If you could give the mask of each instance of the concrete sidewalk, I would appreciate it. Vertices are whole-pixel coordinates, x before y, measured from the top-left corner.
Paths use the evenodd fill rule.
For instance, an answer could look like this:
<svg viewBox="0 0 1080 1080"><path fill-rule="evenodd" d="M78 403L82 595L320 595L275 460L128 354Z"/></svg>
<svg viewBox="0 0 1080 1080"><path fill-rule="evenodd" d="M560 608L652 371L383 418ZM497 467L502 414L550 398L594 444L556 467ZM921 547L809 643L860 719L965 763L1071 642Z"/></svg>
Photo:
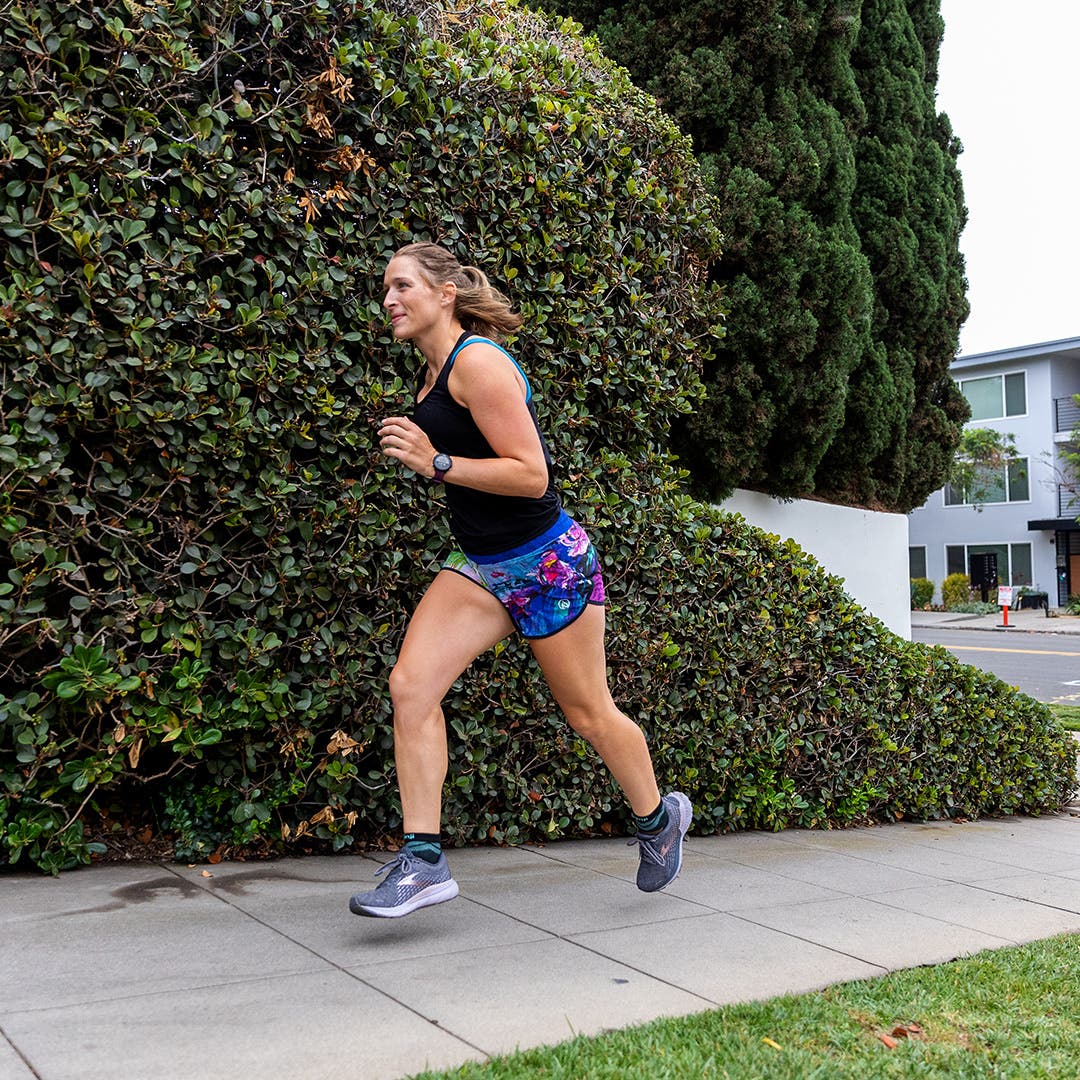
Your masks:
<svg viewBox="0 0 1080 1080"><path fill-rule="evenodd" d="M911 627L924 627L949 630L960 629L1000 630L1003 635L1013 632L1035 632L1071 635L1080 635L1080 617L1059 612L1049 616L1042 610L1027 609L1014 611L1010 610L1008 614L1009 628L1002 627L1003 616L1000 608L995 614L977 615L940 611L911 611Z"/></svg>
<svg viewBox="0 0 1080 1080"><path fill-rule="evenodd" d="M892 826L831 832L746 833L689 840L682 875L665 893L645 895L633 886L637 855L620 840L563 842L544 847L468 849L449 853L462 897L400 920L364 920L348 913L348 896L371 880L376 858L350 856L199 867L168 865L97 866L50 879L28 875L0 876L0 1079L149 1080L250 1077L379 1080L650 1020L862 978L1080 929L1080 804L1060 816Z"/></svg>

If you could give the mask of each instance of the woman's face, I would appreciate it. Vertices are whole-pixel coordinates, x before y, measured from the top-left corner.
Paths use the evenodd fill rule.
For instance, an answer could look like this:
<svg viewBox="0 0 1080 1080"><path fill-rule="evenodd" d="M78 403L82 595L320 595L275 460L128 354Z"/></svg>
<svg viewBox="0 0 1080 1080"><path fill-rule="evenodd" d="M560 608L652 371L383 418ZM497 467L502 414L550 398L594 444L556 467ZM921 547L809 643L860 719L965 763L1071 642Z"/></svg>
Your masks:
<svg viewBox="0 0 1080 1080"><path fill-rule="evenodd" d="M421 275L419 266L413 258L399 255L392 258L384 275L384 298L383 305L389 316L394 336L399 339L414 338L435 326L446 313L449 306L445 291L432 285Z"/></svg>

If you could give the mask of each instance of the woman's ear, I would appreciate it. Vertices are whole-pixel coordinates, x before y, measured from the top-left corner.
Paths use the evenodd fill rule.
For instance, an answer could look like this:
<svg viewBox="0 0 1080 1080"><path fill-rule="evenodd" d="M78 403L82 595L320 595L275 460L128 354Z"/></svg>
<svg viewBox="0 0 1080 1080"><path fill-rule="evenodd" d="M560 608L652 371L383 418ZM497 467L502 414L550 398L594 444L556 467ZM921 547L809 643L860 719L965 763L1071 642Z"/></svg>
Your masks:
<svg viewBox="0 0 1080 1080"><path fill-rule="evenodd" d="M452 282L448 282L442 286L442 297L441 302L443 306L448 306L453 304L456 298L456 284Z"/></svg>

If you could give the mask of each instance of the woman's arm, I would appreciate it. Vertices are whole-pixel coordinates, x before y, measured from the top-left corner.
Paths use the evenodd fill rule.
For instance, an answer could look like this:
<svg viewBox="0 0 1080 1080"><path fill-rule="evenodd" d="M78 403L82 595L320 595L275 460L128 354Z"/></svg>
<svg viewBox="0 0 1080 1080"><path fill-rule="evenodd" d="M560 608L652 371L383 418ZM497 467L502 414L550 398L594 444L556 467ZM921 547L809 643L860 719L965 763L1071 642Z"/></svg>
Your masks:
<svg viewBox="0 0 1080 1080"><path fill-rule="evenodd" d="M482 342L475 342L463 349L456 359L448 381L448 388L455 399L468 409L481 432L497 456L493 458L473 459L453 456L453 468L446 474L446 482L495 494L540 498L547 489L548 472L542 446L525 399L525 386L515 367L502 352ZM432 460L436 451L421 428L406 417L390 417L379 430L382 451L423 476L433 477Z"/></svg>

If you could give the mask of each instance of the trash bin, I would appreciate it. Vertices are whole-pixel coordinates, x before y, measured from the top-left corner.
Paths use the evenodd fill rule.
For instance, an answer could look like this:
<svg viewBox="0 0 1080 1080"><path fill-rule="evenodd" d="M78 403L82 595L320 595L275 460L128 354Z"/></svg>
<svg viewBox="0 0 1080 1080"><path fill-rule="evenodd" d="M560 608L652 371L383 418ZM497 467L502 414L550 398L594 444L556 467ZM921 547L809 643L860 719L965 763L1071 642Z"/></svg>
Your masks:
<svg viewBox="0 0 1080 1080"><path fill-rule="evenodd" d="M1020 609L1035 609L1042 608L1049 618L1049 601L1048 592L1028 591L1021 596L1019 605Z"/></svg>

